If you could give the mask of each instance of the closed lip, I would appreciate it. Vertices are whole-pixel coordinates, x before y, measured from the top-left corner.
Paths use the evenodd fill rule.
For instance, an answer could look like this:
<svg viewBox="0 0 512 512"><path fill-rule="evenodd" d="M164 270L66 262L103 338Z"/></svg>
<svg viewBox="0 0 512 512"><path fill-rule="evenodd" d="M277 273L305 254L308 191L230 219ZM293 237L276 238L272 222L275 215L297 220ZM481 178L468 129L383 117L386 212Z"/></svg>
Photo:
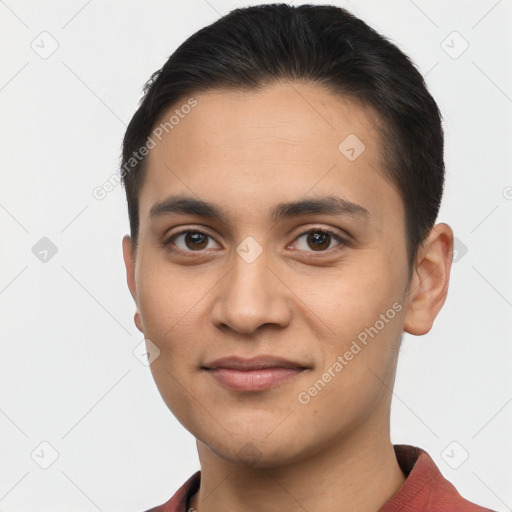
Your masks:
<svg viewBox="0 0 512 512"><path fill-rule="evenodd" d="M217 359L204 365L203 368L210 370L221 368L245 371L258 370L272 368L308 369L309 367L301 363L278 357L272 356L258 356L251 358L244 358L236 356L231 356Z"/></svg>

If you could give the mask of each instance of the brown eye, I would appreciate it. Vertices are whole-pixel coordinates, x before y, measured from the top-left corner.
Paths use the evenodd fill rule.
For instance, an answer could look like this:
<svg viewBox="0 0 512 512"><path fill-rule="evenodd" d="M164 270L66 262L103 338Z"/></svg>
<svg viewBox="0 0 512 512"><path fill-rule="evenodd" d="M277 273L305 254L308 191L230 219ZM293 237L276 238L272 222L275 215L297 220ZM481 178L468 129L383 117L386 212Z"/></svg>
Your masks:
<svg viewBox="0 0 512 512"><path fill-rule="evenodd" d="M321 229L312 229L300 235L296 238L300 250L307 252L327 252L330 247L333 240L337 242L337 246L343 246L347 244L341 237L332 231Z"/></svg>
<svg viewBox="0 0 512 512"><path fill-rule="evenodd" d="M208 244L213 238L205 233L198 231L187 230L189 231L183 231L173 235L164 242L163 245L171 250L171 251L187 253L196 252L200 252L204 249L208 248Z"/></svg>
<svg viewBox="0 0 512 512"><path fill-rule="evenodd" d="M307 241L310 247L311 247L315 250L324 250L328 248L330 244L331 239L329 234L324 232L310 232L307 237Z"/></svg>
<svg viewBox="0 0 512 512"><path fill-rule="evenodd" d="M184 242L187 248L194 249L204 249L208 244L208 236L202 233L198 232L189 232L185 234Z"/></svg>

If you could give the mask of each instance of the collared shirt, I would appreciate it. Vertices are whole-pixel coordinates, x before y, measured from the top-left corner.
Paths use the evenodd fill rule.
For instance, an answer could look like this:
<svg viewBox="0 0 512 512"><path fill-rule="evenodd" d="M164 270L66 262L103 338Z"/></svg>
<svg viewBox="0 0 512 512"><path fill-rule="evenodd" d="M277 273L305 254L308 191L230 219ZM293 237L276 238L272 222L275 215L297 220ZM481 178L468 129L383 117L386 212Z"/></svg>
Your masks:
<svg viewBox="0 0 512 512"><path fill-rule="evenodd" d="M442 474L428 453L420 448L408 445L393 445L397 460L406 478L402 486L383 506L378 512L494 512L489 509L470 502L461 496L456 489ZM200 482L200 471L196 471L176 492L169 501L146 512L189 512L190 504L190 498L199 490Z"/></svg>

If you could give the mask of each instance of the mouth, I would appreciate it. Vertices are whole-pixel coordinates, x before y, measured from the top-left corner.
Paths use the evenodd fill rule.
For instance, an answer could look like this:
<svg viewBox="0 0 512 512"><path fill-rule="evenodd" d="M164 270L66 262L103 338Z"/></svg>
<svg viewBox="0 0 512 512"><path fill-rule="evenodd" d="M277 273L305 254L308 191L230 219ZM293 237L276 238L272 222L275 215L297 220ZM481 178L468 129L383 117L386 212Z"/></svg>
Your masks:
<svg viewBox="0 0 512 512"><path fill-rule="evenodd" d="M300 363L291 361L286 359L267 356L254 357L256 358L247 359L236 357L229 357L216 360L202 367L205 370L222 386L231 390L249 392L266 390L291 379L310 368Z"/></svg>

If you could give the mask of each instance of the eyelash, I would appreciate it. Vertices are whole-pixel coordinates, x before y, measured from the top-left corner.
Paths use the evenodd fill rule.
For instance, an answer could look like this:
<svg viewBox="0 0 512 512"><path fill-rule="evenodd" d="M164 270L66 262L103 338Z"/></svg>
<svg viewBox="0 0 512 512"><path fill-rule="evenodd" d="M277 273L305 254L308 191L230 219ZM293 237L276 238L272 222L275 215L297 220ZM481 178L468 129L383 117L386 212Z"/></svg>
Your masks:
<svg viewBox="0 0 512 512"><path fill-rule="evenodd" d="M300 251L298 252L315 253L329 253L337 248L350 245L349 243L338 234L328 229L322 228L312 228L299 234L294 240L294 242L311 233L316 233L327 234L339 242L338 246L326 250L316 251L311 250L309 251ZM200 234L213 239L212 236L200 230L187 229L174 234L163 241L162 245L172 252L181 254L192 255L195 253L201 253L205 250L199 250L195 251L191 250L184 251L181 249L171 248L174 239L175 239L181 235L191 233Z"/></svg>

